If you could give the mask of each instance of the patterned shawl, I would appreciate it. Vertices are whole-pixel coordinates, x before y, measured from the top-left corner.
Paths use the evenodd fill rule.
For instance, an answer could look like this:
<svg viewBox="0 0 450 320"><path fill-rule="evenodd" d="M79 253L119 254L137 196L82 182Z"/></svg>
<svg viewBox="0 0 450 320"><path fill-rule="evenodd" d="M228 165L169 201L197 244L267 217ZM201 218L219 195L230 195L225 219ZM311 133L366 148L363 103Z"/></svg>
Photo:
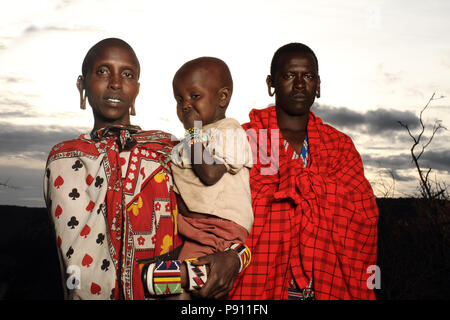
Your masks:
<svg viewBox="0 0 450 320"><path fill-rule="evenodd" d="M87 135L81 135L78 139L62 142L53 147L48 158L44 186L44 192L48 209L55 226L58 246L63 263L69 276L66 283L72 298L83 299L143 299L144 295L139 266L141 262L160 255L173 253L181 243L176 227L176 218L177 212L176 201L172 188L172 179L167 167L168 157L173 145L169 134L159 131L142 131L137 127L110 126Z"/></svg>

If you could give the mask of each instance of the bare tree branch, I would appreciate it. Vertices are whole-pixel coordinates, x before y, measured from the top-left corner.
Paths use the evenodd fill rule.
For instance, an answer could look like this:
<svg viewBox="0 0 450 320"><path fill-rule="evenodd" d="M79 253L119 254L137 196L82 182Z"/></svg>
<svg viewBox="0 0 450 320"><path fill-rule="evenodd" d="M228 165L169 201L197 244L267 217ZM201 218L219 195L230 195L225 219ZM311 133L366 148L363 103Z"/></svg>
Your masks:
<svg viewBox="0 0 450 320"><path fill-rule="evenodd" d="M423 121L423 114L433 100L444 98L442 95L438 98L435 97L436 93L434 92L424 107L420 112L419 116L420 130L417 135L413 135L408 125L400 121L397 122L408 131L407 132L413 141L410 151L413 162L419 175L420 183L420 188L422 196L429 199L436 199L446 194L447 187L445 184L445 190L442 189L442 185L434 181L434 191L430 182L429 175L433 168L429 168L426 172L420 168L419 160L424 153L426 149L430 145L434 138L436 133L441 129L447 130L447 128L442 125L440 120L435 121L433 127L431 136L426 143L422 145L421 151L417 154L415 152L416 147L420 144L422 138L425 131L426 127Z"/></svg>

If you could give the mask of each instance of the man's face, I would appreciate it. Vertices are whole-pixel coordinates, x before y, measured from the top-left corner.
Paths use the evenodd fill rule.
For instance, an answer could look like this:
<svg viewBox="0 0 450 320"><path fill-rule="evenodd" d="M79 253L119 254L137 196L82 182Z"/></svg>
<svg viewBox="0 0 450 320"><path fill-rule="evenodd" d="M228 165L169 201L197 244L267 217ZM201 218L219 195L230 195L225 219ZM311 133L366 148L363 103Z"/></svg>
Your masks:
<svg viewBox="0 0 450 320"><path fill-rule="evenodd" d="M275 88L276 100L276 107L281 109L287 114L293 116L303 115L307 114L315 99L316 93L320 86L320 79L317 73L317 67L313 56L308 53L298 52L284 53L280 58L276 69L276 73L273 77L271 85Z"/></svg>
<svg viewBox="0 0 450 320"><path fill-rule="evenodd" d="M137 62L133 53L127 48L120 46L107 46L100 49L95 55L89 72L86 76L85 84L86 94L93 111L95 119L103 123L118 124L129 124L129 108L133 105L139 90L139 81L138 83L139 72Z"/></svg>

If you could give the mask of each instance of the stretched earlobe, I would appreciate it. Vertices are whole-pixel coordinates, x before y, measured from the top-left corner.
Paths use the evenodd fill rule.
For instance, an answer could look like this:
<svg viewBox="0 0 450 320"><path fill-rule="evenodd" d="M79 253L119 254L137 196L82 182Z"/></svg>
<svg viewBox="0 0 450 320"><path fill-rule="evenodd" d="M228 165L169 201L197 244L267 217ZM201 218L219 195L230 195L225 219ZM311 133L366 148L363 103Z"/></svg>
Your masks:
<svg viewBox="0 0 450 320"><path fill-rule="evenodd" d="M83 82L84 78L80 75L77 79L77 83L76 83L80 96L80 108L84 110L85 108L86 110L86 97Z"/></svg>
<svg viewBox="0 0 450 320"><path fill-rule="evenodd" d="M268 93L270 97L274 96L275 92L275 88L273 92L272 93L271 88L273 88L272 84L272 80L270 75L268 75L266 79L266 83L268 88Z"/></svg>
<svg viewBox="0 0 450 320"><path fill-rule="evenodd" d="M316 92L316 97L319 98L320 98L320 88L318 88Z"/></svg>
<svg viewBox="0 0 450 320"><path fill-rule="evenodd" d="M132 116L136 116L136 112L134 104L130 107L130 115Z"/></svg>

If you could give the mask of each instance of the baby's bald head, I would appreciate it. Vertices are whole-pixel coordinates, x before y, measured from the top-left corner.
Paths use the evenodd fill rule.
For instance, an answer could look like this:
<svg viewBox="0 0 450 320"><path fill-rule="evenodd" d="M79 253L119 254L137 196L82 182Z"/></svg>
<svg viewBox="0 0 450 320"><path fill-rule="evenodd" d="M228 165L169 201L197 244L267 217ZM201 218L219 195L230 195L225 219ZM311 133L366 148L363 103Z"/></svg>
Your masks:
<svg viewBox="0 0 450 320"><path fill-rule="evenodd" d="M199 117L204 125L218 121L225 118L225 113L231 98L233 87L233 83L230 71L225 62L217 58L209 57L202 57L187 62L181 66L176 73L172 83L174 96L177 102L177 115L187 129L192 127L191 120Z"/></svg>
<svg viewBox="0 0 450 320"><path fill-rule="evenodd" d="M213 57L200 57L187 62L181 66L174 76L174 82L178 77L183 77L187 75L198 74L204 78L204 80L210 83L214 83L217 88L218 89L226 87L231 91L233 90L233 83L231 74L229 69L226 63L220 59Z"/></svg>

